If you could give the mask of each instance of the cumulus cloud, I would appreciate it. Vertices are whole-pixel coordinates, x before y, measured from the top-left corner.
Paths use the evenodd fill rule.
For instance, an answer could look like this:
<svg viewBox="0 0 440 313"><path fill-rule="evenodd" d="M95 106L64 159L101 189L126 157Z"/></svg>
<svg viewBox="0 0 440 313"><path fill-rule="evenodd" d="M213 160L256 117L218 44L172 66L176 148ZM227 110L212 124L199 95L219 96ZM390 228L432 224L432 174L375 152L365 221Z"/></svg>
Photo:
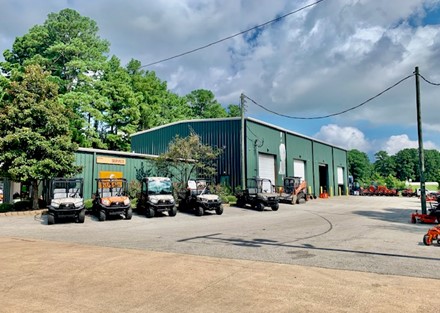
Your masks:
<svg viewBox="0 0 440 313"><path fill-rule="evenodd" d="M401 134L403 135L395 135L390 137L383 146L381 150L387 151L389 155L393 155L402 150L406 148L418 148L418 141L416 140L412 140L405 134ZM438 147L433 142L429 141L423 143L424 149L438 149Z"/></svg>
<svg viewBox="0 0 440 313"><path fill-rule="evenodd" d="M333 124L332 124L322 126L320 130L314 137L321 140L326 142L332 144L339 146L348 150L355 149L365 152L369 151L371 147L370 143L365 137L364 133L358 129L354 127L343 127Z"/></svg>
<svg viewBox="0 0 440 313"><path fill-rule="evenodd" d="M372 0L332 0L323 2L265 27L228 40L194 53L146 68L155 71L160 79L167 81L173 92L183 95L200 88L211 89L222 104L236 103L241 92L273 111L295 116L313 117L336 113L357 105L412 73L418 65L423 76L440 83L440 57L440 24L424 23L426 16L440 10L440 2L436 0L404 0L394 1ZM124 65L133 57L146 64L197 48L262 23L311 3L307 0L291 1L259 0L257 6L254 1L194 0L171 0L167 1L137 0L125 1L115 0L77 1L61 0L0 0L3 16L0 20L0 52L12 47L13 38L24 35L34 24L42 24L49 13L69 7L96 21L102 38L110 40L112 53L119 57ZM358 142L346 138L352 147L368 147L368 142L360 131L360 123L367 122L378 127L393 126L395 133L384 133L382 138L369 138L384 141L393 134L407 132L402 127L415 127L415 86L413 76L378 98L357 109L343 115L343 119L349 119ZM423 113L428 139L440 146L440 125L437 115L430 112L437 112L438 89L421 81ZM261 109L249 103L248 115L263 114ZM329 124L338 124L338 119L329 119L321 132L330 131Z"/></svg>

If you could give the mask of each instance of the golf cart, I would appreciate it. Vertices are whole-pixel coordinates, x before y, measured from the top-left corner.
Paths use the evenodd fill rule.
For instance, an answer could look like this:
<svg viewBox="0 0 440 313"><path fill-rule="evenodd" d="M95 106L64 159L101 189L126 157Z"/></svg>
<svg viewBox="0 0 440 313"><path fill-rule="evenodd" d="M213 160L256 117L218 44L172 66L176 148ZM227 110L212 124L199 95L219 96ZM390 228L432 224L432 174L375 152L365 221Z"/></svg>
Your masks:
<svg viewBox="0 0 440 313"><path fill-rule="evenodd" d="M132 217L132 211L130 199L127 195L127 181L123 178L96 178L97 188L93 201L92 212L98 217L99 221L104 221L111 216L119 216L123 215L129 221Z"/></svg>
<svg viewBox="0 0 440 313"><path fill-rule="evenodd" d="M198 179L194 180L189 180L187 184L187 188L179 193L179 211L190 211L194 212L196 216L201 216L205 214L205 211L215 211L217 215L221 215L223 213L223 209L222 202L218 195L214 194L212 189L211 182L206 179Z"/></svg>
<svg viewBox="0 0 440 313"><path fill-rule="evenodd" d="M177 212L173 195L173 188L171 180L169 178L161 177L147 177L142 180L141 185L141 191L138 197L137 208L138 212L143 212L147 218L152 218L160 212L168 212L168 216L175 216Z"/></svg>
<svg viewBox="0 0 440 313"><path fill-rule="evenodd" d="M49 202L47 218L49 226L55 223L60 219L69 218L73 219L78 223L84 223L85 219L85 211L83 195L83 178L55 178L50 181L49 190Z"/></svg>
<svg viewBox="0 0 440 313"><path fill-rule="evenodd" d="M261 178L251 178L247 180L247 187L243 191L236 193L237 201L237 206L244 208L247 204L259 211L263 211L266 206L271 207L272 211L277 211L279 208L279 195L274 192L274 187L269 179Z"/></svg>
<svg viewBox="0 0 440 313"><path fill-rule="evenodd" d="M280 202L295 204L299 204L307 201L306 191L307 193L307 183L300 177L285 177L283 183L283 187L280 193Z"/></svg>

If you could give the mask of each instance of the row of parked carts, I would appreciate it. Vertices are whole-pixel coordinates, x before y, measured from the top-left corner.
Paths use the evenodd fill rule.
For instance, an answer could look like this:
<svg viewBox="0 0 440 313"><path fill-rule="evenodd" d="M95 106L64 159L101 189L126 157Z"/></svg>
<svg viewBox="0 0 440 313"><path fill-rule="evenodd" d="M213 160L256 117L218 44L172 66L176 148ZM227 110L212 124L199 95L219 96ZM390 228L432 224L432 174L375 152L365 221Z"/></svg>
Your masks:
<svg viewBox="0 0 440 313"><path fill-rule="evenodd" d="M197 216L201 216L210 211L222 216L224 210L221 198L215 193L215 189L210 180L204 179L188 180L186 187L176 192L173 189L173 184L170 178L162 177L146 177L141 182L140 192L136 196L137 200L136 207L137 212L149 218L167 213L171 217L176 216L178 211L192 212ZM300 203L306 201L306 183L301 181L299 177L286 177L284 187L277 192L269 179L253 177L247 180L245 189L236 191L237 207L250 207L262 212L267 206L273 211L279 210L279 202ZM51 180L48 203L48 224L53 224L62 219L70 219L84 224L86 212L83 195L84 182L82 178L56 178ZM104 221L113 216L118 216L128 220L132 218L133 212L131 200L128 194L128 185L125 178L97 178L91 213L100 221Z"/></svg>

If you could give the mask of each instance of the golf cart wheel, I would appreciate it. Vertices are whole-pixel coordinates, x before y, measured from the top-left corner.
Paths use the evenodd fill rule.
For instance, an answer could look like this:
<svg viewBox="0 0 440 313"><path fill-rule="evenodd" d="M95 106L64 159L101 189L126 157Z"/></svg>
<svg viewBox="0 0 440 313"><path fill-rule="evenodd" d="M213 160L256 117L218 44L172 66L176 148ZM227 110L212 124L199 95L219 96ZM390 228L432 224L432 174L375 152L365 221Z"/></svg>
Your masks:
<svg viewBox="0 0 440 313"><path fill-rule="evenodd" d="M51 225L55 223L55 217L53 213L49 213L47 216L48 225Z"/></svg>
<svg viewBox="0 0 440 313"><path fill-rule="evenodd" d="M273 211L277 211L279 209L279 205L277 202L277 204L272 206L271 208Z"/></svg>
<svg viewBox="0 0 440 313"><path fill-rule="evenodd" d="M176 216L177 212L177 209L174 205L168 212L169 216L173 217Z"/></svg>
<svg viewBox="0 0 440 313"><path fill-rule="evenodd" d="M105 221L106 219L106 212L104 210L100 210L102 211L99 211L99 221Z"/></svg>
<svg viewBox="0 0 440 313"><path fill-rule="evenodd" d="M84 223L85 219L85 209L81 210L78 214L77 221L77 223Z"/></svg>
<svg viewBox="0 0 440 313"><path fill-rule="evenodd" d="M423 242L426 246L430 246L432 243L432 238L428 235L424 235L423 240Z"/></svg>
<svg viewBox="0 0 440 313"><path fill-rule="evenodd" d="M145 214L147 218L151 218L154 217L155 213L153 209L151 208L147 208L145 212Z"/></svg>
<svg viewBox="0 0 440 313"><path fill-rule="evenodd" d="M125 219L130 220L131 220L133 213L132 208L128 208L126 211L125 215Z"/></svg>
<svg viewBox="0 0 440 313"><path fill-rule="evenodd" d="M264 205L263 203L257 203L256 205L256 209L259 211L264 211L265 206Z"/></svg>
<svg viewBox="0 0 440 313"><path fill-rule="evenodd" d="M216 210L216 214L218 215L222 215L223 213L223 207L221 204Z"/></svg>
<svg viewBox="0 0 440 313"><path fill-rule="evenodd" d="M195 211L195 215L198 216L202 216L204 215L204 211L203 207L197 207Z"/></svg>

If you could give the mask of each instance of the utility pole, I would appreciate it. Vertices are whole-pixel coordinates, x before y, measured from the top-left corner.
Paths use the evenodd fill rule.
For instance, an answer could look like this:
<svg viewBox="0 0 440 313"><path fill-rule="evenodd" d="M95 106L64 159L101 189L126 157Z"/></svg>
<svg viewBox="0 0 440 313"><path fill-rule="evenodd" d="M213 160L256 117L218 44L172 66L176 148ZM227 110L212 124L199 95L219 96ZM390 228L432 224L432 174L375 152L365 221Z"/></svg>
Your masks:
<svg viewBox="0 0 440 313"><path fill-rule="evenodd" d="M417 119L418 134L419 156L419 164L420 180L421 206L422 214L427 214L426 203L426 198L425 179L424 174L425 170L424 159L423 140L422 135L422 129L421 108L420 95L419 72L419 68L415 66L415 73L414 71L416 82L416 97Z"/></svg>
<svg viewBox="0 0 440 313"><path fill-rule="evenodd" d="M241 121L241 172L241 187L243 191L246 187L245 182L245 177L246 169L245 171L246 166L245 157L245 119L244 121L245 113L245 96L242 92L240 96L240 101Z"/></svg>

